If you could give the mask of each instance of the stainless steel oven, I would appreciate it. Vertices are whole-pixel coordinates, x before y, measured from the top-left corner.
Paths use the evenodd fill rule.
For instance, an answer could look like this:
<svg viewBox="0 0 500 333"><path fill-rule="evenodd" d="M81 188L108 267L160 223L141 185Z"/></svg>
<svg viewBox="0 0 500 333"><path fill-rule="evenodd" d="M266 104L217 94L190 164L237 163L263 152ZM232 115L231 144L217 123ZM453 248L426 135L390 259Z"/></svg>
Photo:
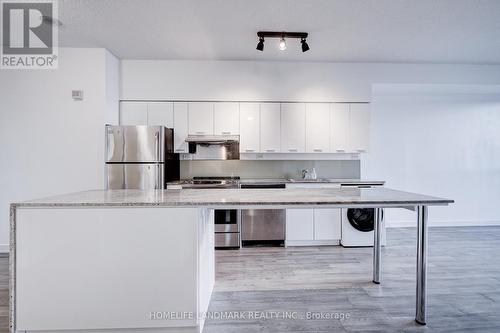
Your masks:
<svg viewBox="0 0 500 333"><path fill-rule="evenodd" d="M241 228L242 246L260 246L264 245L273 246L283 246L285 239L286 217L286 213L285 209L245 209L241 211ZM241 184L240 189L268 189L285 188L285 183L281 182L275 183L268 182L264 183Z"/></svg>
<svg viewBox="0 0 500 333"><path fill-rule="evenodd" d="M214 212L215 234L215 248L217 249L240 248L241 243L240 232L241 228L240 217L240 211L235 209L215 209ZM193 179L185 180L167 184L167 188L198 189L235 189L239 188L239 177L194 177Z"/></svg>

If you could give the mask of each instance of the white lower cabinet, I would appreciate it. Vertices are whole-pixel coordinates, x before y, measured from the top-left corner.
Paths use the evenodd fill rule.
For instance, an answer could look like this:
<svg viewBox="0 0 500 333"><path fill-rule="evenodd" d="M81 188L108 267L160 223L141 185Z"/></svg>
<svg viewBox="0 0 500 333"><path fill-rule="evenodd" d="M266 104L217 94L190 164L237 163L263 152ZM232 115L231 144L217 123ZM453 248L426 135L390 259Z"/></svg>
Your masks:
<svg viewBox="0 0 500 333"><path fill-rule="evenodd" d="M286 238L285 242L286 246L302 246L325 245L339 245L341 237L341 209L318 208L314 209L286 209ZM340 188L340 184L326 183L295 183L286 185L286 189L295 188Z"/></svg>
<svg viewBox="0 0 500 333"><path fill-rule="evenodd" d="M314 240L314 224L313 209L286 209L286 241L295 241Z"/></svg>
<svg viewBox="0 0 500 333"><path fill-rule="evenodd" d="M302 246L325 245L338 245L341 238L341 209L286 209L286 246Z"/></svg>
<svg viewBox="0 0 500 333"><path fill-rule="evenodd" d="M339 240L341 237L341 209L313 209L314 225L314 240Z"/></svg>

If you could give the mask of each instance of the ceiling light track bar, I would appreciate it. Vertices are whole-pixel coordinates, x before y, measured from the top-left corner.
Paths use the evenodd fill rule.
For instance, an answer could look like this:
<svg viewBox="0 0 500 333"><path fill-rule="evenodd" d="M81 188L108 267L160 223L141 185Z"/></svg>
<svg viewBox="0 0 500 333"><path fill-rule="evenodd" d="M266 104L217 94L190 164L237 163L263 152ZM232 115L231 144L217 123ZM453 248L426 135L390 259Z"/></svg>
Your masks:
<svg viewBox="0 0 500 333"><path fill-rule="evenodd" d="M281 31L283 32L271 31L260 31L256 33L259 38L295 38L304 39L308 37L308 33L304 32L287 32Z"/></svg>

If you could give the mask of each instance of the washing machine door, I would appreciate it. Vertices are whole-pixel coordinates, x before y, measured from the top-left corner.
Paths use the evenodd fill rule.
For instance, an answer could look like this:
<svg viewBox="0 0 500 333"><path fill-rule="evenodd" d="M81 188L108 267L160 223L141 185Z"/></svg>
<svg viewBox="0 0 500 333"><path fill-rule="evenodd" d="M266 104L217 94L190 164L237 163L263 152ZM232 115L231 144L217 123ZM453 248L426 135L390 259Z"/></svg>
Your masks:
<svg viewBox="0 0 500 333"><path fill-rule="evenodd" d="M349 222L352 227L359 231L364 232L369 232L374 230L374 208L349 208L347 211L347 217Z"/></svg>

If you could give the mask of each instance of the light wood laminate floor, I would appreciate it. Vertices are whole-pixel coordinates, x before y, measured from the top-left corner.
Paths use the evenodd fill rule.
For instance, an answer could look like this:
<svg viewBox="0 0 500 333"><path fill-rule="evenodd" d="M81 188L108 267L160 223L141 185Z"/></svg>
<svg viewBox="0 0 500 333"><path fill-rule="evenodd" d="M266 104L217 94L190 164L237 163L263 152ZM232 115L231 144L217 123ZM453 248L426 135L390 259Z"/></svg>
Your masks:
<svg viewBox="0 0 500 333"><path fill-rule="evenodd" d="M416 228L387 229L388 244L382 251L382 282L380 286L372 283L372 248L319 247L297 248L263 248L216 252L216 285L209 311L289 311L303 317L308 312L350 315L348 319L325 319L211 320L207 321L204 333L255 332L478 332L500 332L500 227L450 227L429 229L428 274L428 326L419 326L414 322L415 300Z"/></svg>
<svg viewBox="0 0 500 333"><path fill-rule="evenodd" d="M388 246L382 249L382 285L376 285L371 282L372 266L372 248L317 247L297 248L253 248L236 251L216 251L216 285L209 310L215 315L221 314L228 316L253 314L258 317L285 313L293 319L274 318L268 319L208 319L203 333L256 332L475 332L500 332L500 227L451 227L447 228L431 228L429 234L428 283L428 326L419 326L413 322L415 302L415 266L416 228L388 229ZM0 332L8 332L8 257L4 256L0 258ZM342 316L346 319L312 319L304 318L309 313Z"/></svg>

